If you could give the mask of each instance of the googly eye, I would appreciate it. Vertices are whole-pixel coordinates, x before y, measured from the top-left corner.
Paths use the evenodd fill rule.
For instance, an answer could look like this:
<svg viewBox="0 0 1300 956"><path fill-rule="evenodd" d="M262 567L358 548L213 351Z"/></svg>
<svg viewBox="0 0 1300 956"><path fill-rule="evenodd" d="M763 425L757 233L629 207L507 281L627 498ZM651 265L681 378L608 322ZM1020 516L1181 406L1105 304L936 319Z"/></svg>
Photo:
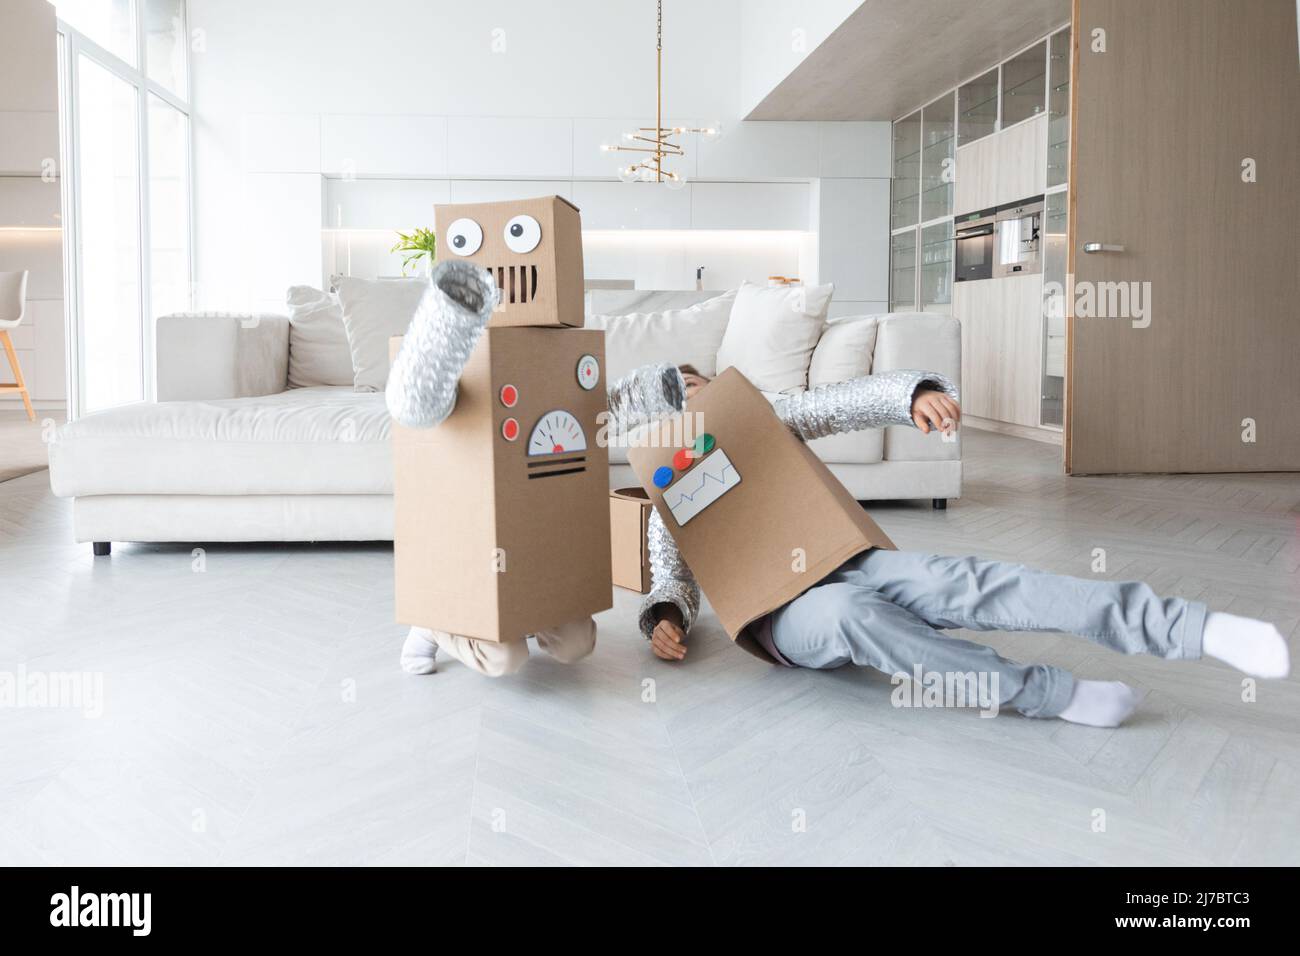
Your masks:
<svg viewBox="0 0 1300 956"><path fill-rule="evenodd" d="M537 247L541 238L541 227L536 219L528 215L521 214L510 219L506 225L504 232L504 239L509 249L514 252L520 254L528 253Z"/></svg>
<svg viewBox="0 0 1300 956"><path fill-rule="evenodd" d="M477 252L481 245L483 236L481 227L472 219L461 218L454 221L449 228L447 234L447 244L451 251L458 256L470 256Z"/></svg>

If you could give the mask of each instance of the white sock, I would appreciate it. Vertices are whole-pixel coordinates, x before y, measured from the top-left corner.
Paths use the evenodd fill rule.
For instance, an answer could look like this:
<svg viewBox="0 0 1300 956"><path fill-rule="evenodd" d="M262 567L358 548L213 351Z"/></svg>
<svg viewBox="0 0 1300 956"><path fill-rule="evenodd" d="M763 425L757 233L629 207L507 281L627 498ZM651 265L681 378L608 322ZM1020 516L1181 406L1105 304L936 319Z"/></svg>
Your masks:
<svg viewBox="0 0 1300 956"><path fill-rule="evenodd" d="M1203 634L1203 652L1232 666L1249 675L1265 678L1283 678L1289 673L1289 651L1285 640L1274 625L1267 622L1214 611L1207 617Z"/></svg>
<svg viewBox="0 0 1300 956"><path fill-rule="evenodd" d="M1123 723L1136 707L1139 699L1136 691L1121 682L1113 681L1100 681L1076 679L1071 698L1065 709L1059 714L1060 718L1070 722L1097 727L1116 727Z"/></svg>
<svg viewBox="0 0 1300 956"><path fill-rule="evenodd" d="M401 652L401 667L408 673L420 675L435 673L436 669L436 657L439 646L434 642L432 631L413 626L405 639Z"/></svg>

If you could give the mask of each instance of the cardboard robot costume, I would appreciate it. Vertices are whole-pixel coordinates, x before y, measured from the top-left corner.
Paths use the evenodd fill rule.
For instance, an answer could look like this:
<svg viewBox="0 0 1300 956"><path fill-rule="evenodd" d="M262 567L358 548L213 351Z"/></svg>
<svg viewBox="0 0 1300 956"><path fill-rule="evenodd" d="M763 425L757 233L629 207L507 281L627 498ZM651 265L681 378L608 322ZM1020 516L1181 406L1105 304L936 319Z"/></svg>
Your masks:
<svg viewBox="0 0 1300 956"><path fill-rule="evenodd" d="M439 248L446 258L433 269L430 287L397 350L385 395L394 419L396 616L413 629L403 650L403 667L418 674L432 671L435 645L487 675L510 673L526 660L528 635L556 658L573 661L591 652L596 637L592 615L611 606L606 448L594 439L605 414L603 332L579 328L583 317L580 219L577 209L557 196L519 201L436 207Z"/></svg>
<svg viewBox="0 0 1300 956"><path fill-rule="evenodd" d="M954 385L938 373L897 370L818 388L771 404L736 369L728 369L699 392L685 408L702 429L686 450L661 441L630 449L629 460L656 507L650 526L653 590L642 604L641 628L648 635L654 628L653 608L662 602L676 605L688 629L698 610L699 586L703 587L729 636L759 657L771 658L746 632L747 626L807 590L849 558L871 548L894 548L893 544L804 442L825 435L910 421L911 396L923 385L956 396ZM670 418L660 422L660 433L687 433L691 424Z"/></svg>

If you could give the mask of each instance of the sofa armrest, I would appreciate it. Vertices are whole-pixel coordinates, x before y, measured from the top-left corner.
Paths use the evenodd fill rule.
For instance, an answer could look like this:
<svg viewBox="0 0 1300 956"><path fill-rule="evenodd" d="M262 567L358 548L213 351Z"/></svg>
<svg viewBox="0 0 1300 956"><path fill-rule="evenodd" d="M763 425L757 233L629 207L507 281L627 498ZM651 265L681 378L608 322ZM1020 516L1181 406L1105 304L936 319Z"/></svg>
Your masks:
<svg viewBox="0 0 1300 956"><path fill-rule="evenodd" d="M185 313L158 317L155 329L157 385L157 401L240 398L278 393L287 388L289 338L289 321L286 316L271 314L220 314Z"/></svg>
<svg viewBox="0 0 1300 956"><path fill-rule="evenodd" d="M893 313L880 318L872 365L872 373L901 369L915 369L943 374L961 390L961 324L952 316L929 313ZM928 461L961 459L960 430L946 437L936 432L925 434L911 426L891 426L885 430L884 460Z"/></svg>

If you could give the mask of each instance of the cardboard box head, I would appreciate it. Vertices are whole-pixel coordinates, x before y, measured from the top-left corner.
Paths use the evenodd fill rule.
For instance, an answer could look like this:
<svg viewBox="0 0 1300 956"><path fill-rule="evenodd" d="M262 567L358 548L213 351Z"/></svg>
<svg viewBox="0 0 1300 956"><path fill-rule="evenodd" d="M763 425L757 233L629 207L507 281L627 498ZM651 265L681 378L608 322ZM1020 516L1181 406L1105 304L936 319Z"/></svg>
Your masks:
<svg viewBox="0 0 1300 956"><path fill-rule="evenodd" d="M487 328L460 378L456 407L448 419L434 428L408 429L394 424L396 614L398 622L495 642L509 641L610 608L612 604L607 449L596 439L606 408L603 333L596 329Z"/></svg>
<svg viewBox="0 0 1300 956"><path fill-rule="evenodd" d="M816 455L780 421L769 402L733 367L720 375L688 401L685 412L641 433L648 441L660 437L660 447L631 447L629 460L726 631L736 641L747 624L794 599L854 555L873 547L893 548L893 544Z"/></svg>
<svg viewBox="0 0 1300 956"><path fill-rule="evenodd" d="M492 273L501 291L500 303L489 323L490 327L527 326L582 327L584 286L581 223L578 209L558 195L538 198L487 203L435 205L437 254L444 259L458 257L471 261Z"/></svg>

